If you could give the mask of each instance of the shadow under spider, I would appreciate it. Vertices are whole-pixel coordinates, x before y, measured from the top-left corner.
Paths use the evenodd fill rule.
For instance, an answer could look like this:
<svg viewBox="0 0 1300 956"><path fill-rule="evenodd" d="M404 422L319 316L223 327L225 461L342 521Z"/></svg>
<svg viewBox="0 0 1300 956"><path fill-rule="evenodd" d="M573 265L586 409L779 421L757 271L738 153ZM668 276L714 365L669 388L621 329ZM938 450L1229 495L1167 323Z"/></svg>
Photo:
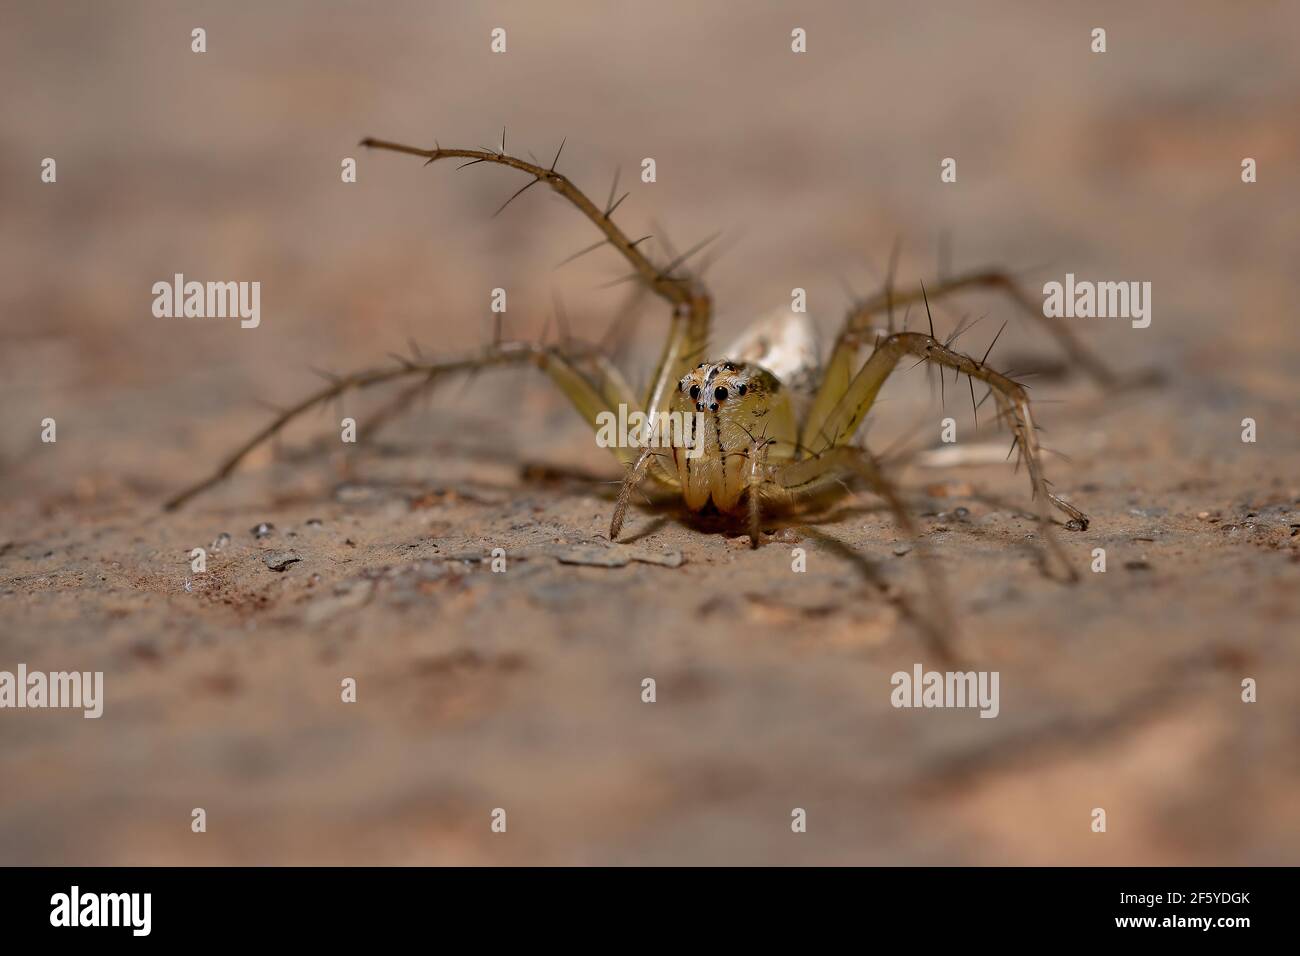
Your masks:
<svg viewBox="0 0 1300 956"><path fill-rule="evenodd" d="M718 512L711 503L698 513L685 508L679 494L666 490L646 492L643 488L637 510L652 515L651 528L638 530L630 540L641 540L654 530L660 530L670 519L680 526L702 534L714 534L729 538L748 536L748 529L744 517ZM889 506L882 502L859 503L833 500L810 504L795 511L770 510L763 513L762 531L769 536L787 529L800 529L809 524L834 524L855 516L876 513L889 514ZM594 493L607 500L615 499L617 486L599 478L600 489Z"/></svg>
<svg viewBox="0 0 1300 956"><path fill-rule="evenodd" d="M921 635L927 647L942 663L952 666L960 663L961 657L948 646L948 642L935 634L931 623L909 597L906 591L888 581L882 571L883 563L873 559L860 548L856 548L816 527L804 524L799 527L805 536L819 543L824 549L845 561L862 577L863 581L877 591L898 610L901 617L913 625Z"/></svg>

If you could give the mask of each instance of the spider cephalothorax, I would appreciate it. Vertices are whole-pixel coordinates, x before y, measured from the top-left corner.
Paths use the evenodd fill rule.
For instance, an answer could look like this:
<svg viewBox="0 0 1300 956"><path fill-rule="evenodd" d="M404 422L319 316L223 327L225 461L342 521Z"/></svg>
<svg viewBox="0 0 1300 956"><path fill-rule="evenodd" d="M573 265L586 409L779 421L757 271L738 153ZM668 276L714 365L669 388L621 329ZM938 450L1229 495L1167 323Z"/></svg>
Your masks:
<svg viewBox="0 0 1300 956"><path fill-rule="evenodd" d="M398 398L398 407L442 376L528 362L544 370L593 428L617 413L633 410L653 421L672 411L696 417L695 446L621 443L609 446L627 468L610 525L610 541L618 539L633 491L646 479L678 492L688 508L746 515L751 543L758 546L763 512L796 508L857 482L884 498L902 532L916 538L916 530L901 497L868 451L853 442L880 389L905 356L969 379L973 407L976 381L987 387L997 420L1010 430L1030 480L1046 544L1068 577L1078 576L1052 532L1051 506L1068 515L1073 528L1088 525L1084 514L1049 491L1027 393L1020 384L977 359L936 338L931 318L929 333L894 330L894 307L929 301L976 287L1002 291L1061 342L1078 365L1105 386L1115 385L1115 377L1060 324L1050 323L1003 270L985 270L942 279L931 287L895 288L892 274L882 294L853 304L828 354L820 355L808 316L785 310L754 325L724 352L731 359L699 363L711 339L712 300L699 277L681 270L690 253L658 265L611 220L626 195L599 207L554 166L546 167L505 154L503 149L417 148L368 138L361 145L422 157L427 165L446 158L463 158L466 166L493 162L534 177L510 199L543 182L578 208L604 236L591 250L609 244L633 267L633 277L671 306L668 338L643 399L637 397L613 362L599 349L565 343L556 347L497 341L479 353L454 360L430 361L417 352L391 366L332 378L331 385L287 410L227 459L215 475L169 501L173 508L227 475L251 452L301 413L351 390L409 378L414 384ZM937 589L938 569L928 576Z"/></svg>
<svg viewBox="0 0 1300 956"><path fill-rule="evenodd" d="M672 411L696 412L699 425L694 439L700 450L696 457L685 455L680 447L672 447L673 476L681 488L686 506L695 512L701 510L711 502L720 512L735 513L743 509L750 491L756 449L776 443L794 443L795 425L787 393L775 375L755 363L724 361L699 365L681 379Z"/></svg>
<svg viewBox="0 0 1300 956"><path fill-rule="evenodd" d="M685 393L690 401L695 403L696 410L718 412L721 405L729 399L745 397L752 389L756 397L762 392L776 392L780 390L780 383L774 376L757 366L724 361L715 363L702 363L679 382L679 392Z"/></svg>

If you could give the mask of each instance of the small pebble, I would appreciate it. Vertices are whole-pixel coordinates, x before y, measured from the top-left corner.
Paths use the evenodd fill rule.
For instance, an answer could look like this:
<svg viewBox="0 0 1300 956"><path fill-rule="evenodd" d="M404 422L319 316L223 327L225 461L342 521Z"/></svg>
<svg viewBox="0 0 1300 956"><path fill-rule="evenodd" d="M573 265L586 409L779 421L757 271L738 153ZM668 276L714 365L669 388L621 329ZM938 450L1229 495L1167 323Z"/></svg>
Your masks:
<svg viewBox="0 0 1300 956"><path fill-rule="evenodd" d="M606 547L591 545L580 545L555 554L555 558L562 564L617 568L623 567L634 561L671 568L679 567L686 561L681 552L660 552L624 545L613 545ZM745 537L744 540L747 546L749 539Z"/></svg>
<svg viewBox="0 0 1300 956"><path fill-rule="evenodd" d="M1137 507L1130 507L1128 511L1129 514L1136 517L1151 518L1164 517L1167 513L1169 509L1162 507L1147 507L1143 508Z"/></svg>
<svg viewBox="0 0 1300 956"><path fill-rule="evenodd" d="M274 525L264 522L259 524L250 530L254 537L258 539L269 537L274 531Z"/></svg>
<svg viewBox="0 0 1300 956"><path fill-rule="evenodd" d="M222 532L214 539L210 546L210 550L215 553L220 551L232 541L231 537L227 532Z"/></svg>
<svg viewBox="0 0 1300 956"><path fill-rule="evenodd" d="M290 564L302 561L301 556L295 551L272 551L263 553L263 561L270 570L278 572L284 572Z"/></svg>

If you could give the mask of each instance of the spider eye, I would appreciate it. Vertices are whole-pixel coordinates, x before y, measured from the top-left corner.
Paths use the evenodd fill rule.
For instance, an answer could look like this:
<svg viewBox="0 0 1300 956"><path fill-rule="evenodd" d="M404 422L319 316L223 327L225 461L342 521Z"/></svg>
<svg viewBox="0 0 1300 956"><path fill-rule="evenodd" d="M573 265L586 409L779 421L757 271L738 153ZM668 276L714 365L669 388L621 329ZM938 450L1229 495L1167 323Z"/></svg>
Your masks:
<svg viewBox="0 0 1300 956"><path fill-rule="evenodd" d="M692 385L689 391L690 397L693 399L697 399L699 396L700 389L698 385Z"/></svg>
<svg viewBox="0 0 1300 956"><path fill-rule="evenodd" d="M715 391L714 395L717 400L721 401L727 398L728 392L726 388L720 386Z"/></svg>
<svg viewBox="0 0 1300 956"><path fill-rule="evenodd" d="M747 391L747 386L743 383L738 386L738 391L741 396L745 395Z"/></svg>

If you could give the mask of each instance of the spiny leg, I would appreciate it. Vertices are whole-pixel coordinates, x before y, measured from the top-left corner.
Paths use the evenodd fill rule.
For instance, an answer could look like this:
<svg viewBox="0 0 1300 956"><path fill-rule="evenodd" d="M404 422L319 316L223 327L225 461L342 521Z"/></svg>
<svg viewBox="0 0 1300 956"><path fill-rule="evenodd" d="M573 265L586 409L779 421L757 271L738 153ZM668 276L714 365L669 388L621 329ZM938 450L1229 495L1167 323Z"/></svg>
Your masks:
<svg viewBox="0 0 1300 956"><path fill-rule="evenodd" d="M1119 384L1119 377L1091 350L1078 339L1067 324L1053 321L1043 314L1042 307L1009 272L999 269L982 269L939 280L934 285L916 286L901 290L887 289L859 305L855 311L863 317L857 321L850 319L853 328L865 328L870 316L888 311L891 299L894 306L903 306L928 300L935 301L958 292L973 289L989 289L1003 293L1015 303L1031 321L1040 325L1057 340L1068 357L1088 374L1098 385L1109 389Z"/></svg>
<svg viewBox="0 0 1300 956"><path fill-rule="evenodd" d="M501 152L472 149L422 149L370 138L363 140L361 146L426 157L426 166L440 159L457 157L469 160L465 165L487 162L512 167L535 177L500 208L538 182L546 182L580 210L633 267L636 279L673 306L673 326L681 328L678 345L671 336L664 355L682 357L704 346L711 317L711 298L697 278L672 274L678 262L658 269L610 218L622 199L612 200L602 211L564 175L555 171L563 143L549 169L505 154L503 145ZM552 354L535 347L506 348L496 344L484 354L468 360L434 363L402 359L398 367L369 370L333 380L330 386L286 410L227 458L213 476L173 497L165 507L175 509L230 474L249 453L274 436L300 414L351 389L367 388L406 377L427 376L430 381L448 372L467 371ZM634 408L633 401L618 377L617 403L603 384L594 385L563 362L553 363L548 371L590 423L598 411L624 402ZM621 459L628 464L633 456L626 449L615 449ZM601 375L600 381L612 381L613 375ZM407 398L401 397L396 407L403 407ZM411 389L410 396L423 389Z"/></svg>
<svg viewBox="0 0 1300 956"><path fill-rule="evenodd" d="M533 179L507 200L498 213L517 196L539 182L545 182L586 216L604 236L604 242L615 248L633 268L632 277L672 306L670 330L652 379L648 395L642 407L650 415L667 411L675 384L692 365L700 360L707 345L712 317L712 299L702 281L689 273L679 274L680 267L697 250L690 250L662 266L656 266L640 248L642 239L632 240L612 221L612 214L627 196L615 198L613 189L605 207L601 209L565 176L555 170L563 144L549 168L505 154L504 145L500 151L448 148L423 149L368 137L361 142L362 146L424 157L427 165L448 158L466 159L465 166L486 162L506 166L531 175ZM651 462L656 479L671 481L671 477L657 457Z"/></svg>
<svg viewBox="0 0 1300 956"><path fill-rule="evenodd" d="M617 415L620 404L625 405L631 400L632 390L617 367L594 346L581 345L567 339L568 344L549 348L541 346L536 353L535 364L545 369L593 430L600 430L599 414L607 411ZM407 411L418 398L432 391L437 382L437 378L424 378L409 386L369 417L365 429L367 436L372 439L379 429ZM611 445L611 449L623 465L630 464L634 456L629 450ZM482 369L476 369L467 373L472 377Z"/></svg>
<svg viewBox="0 0 1300 956"><path fill-rule="evenodd" d="M642 448L635 460L629 467L621 483L610 525L609 538L611 543L615 542L622 528L631 496L647 472L649 466L656 453L656 449L649 446Z"/></svg>
<svg viewBox="0 0 1300 956"><path fill-rule="evenodd" d="M893 287L893 263L883 291L855 303L849 310L825 368L821 387L808 418L809 428L803 439L805 443L816 436L826 416L854 375L860 350L875 334L871 320L885 314L890 321L889 333L893 333L893 312L895 308L922 302L938 301L945 297L968 290L987 289L1004 292L1033 322L1039 324L1058 341L1068 357L1099 385L1109 390L1122 385L1140 385L1153 381L1153 373L1145 372L1123 381L1063 323L1052 321L1043 314L1040 306L1010 273L999 269L983 269L941 279L934 285L918 285L903 289Z"/></svg>
<svg viewBox="0 0 1300 956"><path fill-rule="evenodd" d="M673 325L680 325L684 347L666 348L654 380L658 391L660 382L671 384L686 370L666 366L670 355L688 356L703 350L708 338L712 311L711 298L700 280L689 274L674 274L687 256L682 256L662 267L655 265L639 248L640 240L632 241L611 219L613 212L626 196L611 201L602 210L564 175L554 170L564 144L549 168L508 155L504 152L479 149L445 148L424 149L368 137L360 142L363 147L387 150L426 158L426 165L448 158L467 159L466 166L487 162L506 166L531 175L533 179L511 197L498 213L517 196L540 181L546 183L583 213L604 235L604 241L615 248L632 267L634 277L673 307ZM647 404L648 412L658 409L654 404Z"/></svg>
<svg viewBox="0 0 1300 956"><path fill-rule="evenodd" d="M605 407L613 411L632 393L619 368L620 364L615 358L618 343L610 344L610 334L598 345L581 343L569 335L563 302L557 294L553 294L558 332L556 349L560 355L567 355L571 363L603 397ZM369 414L357 442L374 440L385 427L411 410L421 398L426 398L433 390L437 380L421 379L409 384L378 409ZM411 358L422 363L426 358L415 341L409 343ZM617 326L625 320L633 304L630 297L628 306L619 313L612 325ZM549 317L541 335L541 344L544 349L549 339L550 323ZM501 345L499 324L492 345ZM644 288L638 288L636 296L644 295ZM400 362L408 359L393 354ZM618 330L612 327L611 334Z"/></svg>
<svg viewBox="0 0 1300 956"><path fill-rule="evenodd" d="M707 346L707 324L702 335L699 326L688 314L675 310L670 327L669 335L657 364L646 398L645 407L650 413L661 413L669 410L674 389L684 374L705 358L704 353Z"/></svg>
<svg viewBox="0 0 1300 956"><path fill-rule="evenodd" d="M761 505L761 490L768 473L767 458L768 447L775 441L762 438L758 438L752 441L748 454L747 496L748 522L751 547L757 549L760 539Z"/></svg>
<svg viewBox="0 0 1300 956"><path fill-rule="evenodd" d="M594 351L576 347L567 352L526 343L500 343L468 356L439 361L399 357L396 365L361 371L331 378L330 384L280 412L273 420L228 456L212 475L172 497L165 504L166 510L174 510L230 475L250 453L277 435L293 421L308 411L338 398L349 391L362 390L405 379L423 379L419 384L427 386L449 375L478 372L489 368L530 363L544 370L594 429L600 411L617 408L619 402L631 403L631 394L621 376ZM583 375L575 363L590 360L601 373L593 379ZM625 462L631 462L631 450L616 447L611 450Z"/></svg>
<svg viewBox="0 0 1300 956"><path fill-rule="evenodd" d="M1018 446L1030 477L1033 496L1038 505L1042 532L1052 554L1056 556L1069 579L1076 580L1078 575L1052 530L1049 502L1068 515L1078 528L1086 528L1089 520L1084 513L1050 492L1043 471L1037 435L1026 390L1020 384L986 366L982 361L952 350L931 336L919 333L900 332L883 339L827 415L820 434L827 448L849 441L874 401L884 383L904 355L910 355L985 382L999 407L999 417L1006 421L1013 434L1013 448Z"/></svg>

